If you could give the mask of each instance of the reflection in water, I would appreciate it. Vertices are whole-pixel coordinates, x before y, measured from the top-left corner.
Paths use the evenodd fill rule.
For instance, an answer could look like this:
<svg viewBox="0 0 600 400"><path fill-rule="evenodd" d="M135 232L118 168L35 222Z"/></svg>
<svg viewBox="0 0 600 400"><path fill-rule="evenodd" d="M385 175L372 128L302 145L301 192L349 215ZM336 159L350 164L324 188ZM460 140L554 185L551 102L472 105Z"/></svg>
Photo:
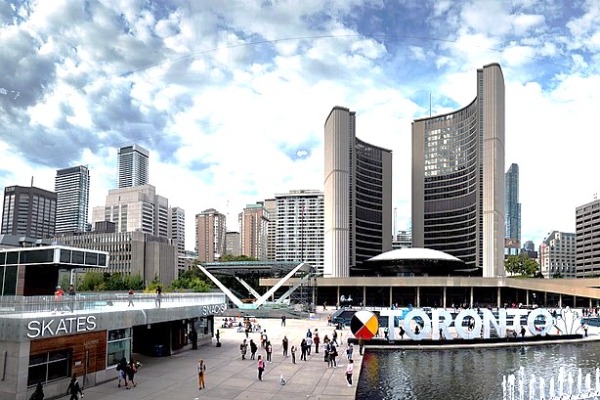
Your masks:
<svg viewBox="0 0 600 400"><path fill-rule="evenodd" d="M524 367L526 378L532 375L544 377L547 383L551 377L557 378L559 367L564 366L567 372L577 373L580 367L584 373L593 373L600 364L600 343L588 342L580 344L568 344L484 349L480 348L447 350L367 350L364 356L356 397L360 400L368 400L443 399L502 400L502 376L518 373L520 367Z"/></svg>

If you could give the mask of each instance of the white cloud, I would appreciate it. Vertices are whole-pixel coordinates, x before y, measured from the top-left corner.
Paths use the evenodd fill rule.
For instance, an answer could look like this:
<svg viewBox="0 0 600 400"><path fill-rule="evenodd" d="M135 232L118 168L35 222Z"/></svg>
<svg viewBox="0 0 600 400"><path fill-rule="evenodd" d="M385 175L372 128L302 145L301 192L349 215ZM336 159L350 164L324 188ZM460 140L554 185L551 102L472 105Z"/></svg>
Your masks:
<svg viewBox="0 0 600 400"><path fill-rule="evenodd" d="M393 151L396 229L406 229L410 222L411 120L429 114L428 99L431 91L433 113L442 113L467 105L476 97L475 70L491 62L501 62L507 84L506 163L517 162L521 168L521 201L523 205L523 240L541 240L540 235L553 229L574 230L574 206L589 200L589 194L600 191L595 183L573 179L580 171L594 171L595 134L588 121L599 101L597 11L596 2L588 1L579 15L570 15L567 8L538 11L537 3L492 1L433 2L422 25L408 20L385 20L389 10L382 2L312 1L299 2L220 2L164 3L164 8L145 8L146 1L72 3L68 1L17 6L18 23L0 26L0 63L3 67L0 102L0 185L29 184L32 175L39 186L52 190L55 170L70 165L89 164L92 180L90 207L102 205L108 190L116 183L116 147L136 142L150 149L150 182L175 205L185 208L187 216L187 247L193 248L193 216L211 206L229 215L229 228L237 228L237 215L244 205L296 188L323 189L323 123L332 107L339 104L357 112L357 134L361 139ZM389 32L374 39L363 9L371 11ZM413 36L433 40L406 40L395 30L404 28Z"/></svg>

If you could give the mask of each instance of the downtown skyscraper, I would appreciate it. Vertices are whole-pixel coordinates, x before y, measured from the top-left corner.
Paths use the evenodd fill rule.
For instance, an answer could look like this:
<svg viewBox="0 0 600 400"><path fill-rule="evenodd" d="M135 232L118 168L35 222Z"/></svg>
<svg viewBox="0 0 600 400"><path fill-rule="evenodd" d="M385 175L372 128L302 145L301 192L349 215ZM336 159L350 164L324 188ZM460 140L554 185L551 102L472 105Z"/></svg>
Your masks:
<svg viewBox="0 0 600 400"><path fill-rule="evenodd" d="M226 253L226 216L213 208L210 208L195 215L196 227L195 231L196 235L196 250L199 262L215 262L219 261L220 257Z"/></svg>
<svg viewBox="0 0 600 400"><path fill-rule="evenodd" d="M415 120L412 125L412 234L413 246L440 250L463 260L474 273L481 268L482 277L505 276L504 263L504 239L505 235L504 212L504 189L505 90L503 74L500 65L494 63L477 70L476 79L477 95L471 103L459 110L444 114Z"/></svg>
<svg viewBox="0 0 600 400"><path fill-rule="evenodd" d="M353 269L358 275L363 262L381 253L392 249L392 152L356 138L356 113L346 108L337 106L332 109L325 122L324 131L324 156L325 250L323 273L324 277L348 277Z"/></svg>
<svg viewBox="0 0 600 400"><path fill-rule="evenodd" d="M55 191L57 196L55 233L58 234L70 232L84 232L87 230L89 201L90 179L89 169L85 166L79 166L67 168L58 170L55 178Z"/></svg>
<svg viewBox="0 0 600 400"><path fill-rule="evenodd" d="M505 213L506 211L505 222L506 231L505 235L508 254L517 255L520 250L521 244L521 205L519 202L519 165L512 163L505 175Z"/></svg>
<svg viewBox="0 0 600 400"><path fill-rule="evenodd" d="M118 150L118 181L117 188L125 188L144 185L149 183L149 151L138 145L133 145L122 147Z"/></svg>
<svg viewBox="0 0 600 400"><path fill-rule="evenodd" d="M55 232L57 193L35 187L9 186L4 189L4 199L2 215L2 219L0 227L0 234L7 234L19 236L23 236L36 239L41 239L53 237Z"/></svg>

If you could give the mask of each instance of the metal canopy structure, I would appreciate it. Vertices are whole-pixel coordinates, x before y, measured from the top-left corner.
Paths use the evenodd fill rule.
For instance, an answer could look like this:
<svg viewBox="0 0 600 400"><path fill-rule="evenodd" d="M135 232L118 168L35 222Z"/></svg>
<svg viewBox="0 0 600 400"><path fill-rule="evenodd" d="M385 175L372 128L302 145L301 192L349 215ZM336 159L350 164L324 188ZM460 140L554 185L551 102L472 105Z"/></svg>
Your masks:
<svg viewBox="0 0 600 400"><path fill-rule="evenodd" d="M265 305L270 298L293 277L301 279L274 302L282 305L287 298L298 300L302 303L306 302L306 292L314 293L316 269L309 264L302 262L275 262L253 261L242 261L238 262L206 263L196 265L211 281L216 284L239 309L257 309ZM218 279L216 275L227 276L232 276L246 288L250 294L257 298L255 302L245 303L238 297ZM265 294L261 295L242 278L267 278L280 278ZM300 288L300 297L291 295Z"/></svg>

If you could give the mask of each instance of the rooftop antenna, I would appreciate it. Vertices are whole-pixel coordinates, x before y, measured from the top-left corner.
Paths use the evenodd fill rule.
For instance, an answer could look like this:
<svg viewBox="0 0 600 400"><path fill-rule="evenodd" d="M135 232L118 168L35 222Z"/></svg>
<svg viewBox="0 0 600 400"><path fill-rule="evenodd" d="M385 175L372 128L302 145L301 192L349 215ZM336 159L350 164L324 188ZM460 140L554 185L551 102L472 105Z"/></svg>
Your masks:
<svg viewBox="0 0 600 400"><path fill-rule="evenodd" d="M34 185L34 176L32 176L31 179L31 187L35 186Z"/></svg>

